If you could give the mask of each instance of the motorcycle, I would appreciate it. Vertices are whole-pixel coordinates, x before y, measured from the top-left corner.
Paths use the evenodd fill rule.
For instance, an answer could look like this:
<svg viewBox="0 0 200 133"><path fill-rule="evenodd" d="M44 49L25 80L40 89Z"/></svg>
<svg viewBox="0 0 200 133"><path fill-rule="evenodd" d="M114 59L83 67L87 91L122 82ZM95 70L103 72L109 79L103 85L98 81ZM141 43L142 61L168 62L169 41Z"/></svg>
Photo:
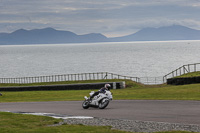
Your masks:
<svg viewBox="0 0 200 133"><path fill-rule="evenodd" d="M101 109L103 109L107 107L109 103L112 99L113 97L112 98L112 93L109 91L107 89L105 93L100 93L91 100L86 96L85 97L84 96L85 100L82 105L82 106L84 109L88 109L90 107L95 107ZM94 91L91 91L91 93L89 93L91 97L94 93Z"/></svg>

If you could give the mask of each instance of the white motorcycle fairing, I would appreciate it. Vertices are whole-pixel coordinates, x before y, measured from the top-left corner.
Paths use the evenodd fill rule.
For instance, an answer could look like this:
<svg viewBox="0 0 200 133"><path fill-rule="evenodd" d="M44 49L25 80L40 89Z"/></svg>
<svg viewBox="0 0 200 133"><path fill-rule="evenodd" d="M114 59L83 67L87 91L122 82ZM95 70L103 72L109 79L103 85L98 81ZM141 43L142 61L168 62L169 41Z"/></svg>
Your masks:
<svg viewBox="0 0 200 133"><path fill-rule="evenodd" d="M109 102L111 101L113 97L112 98L112 93L109 91L107 89L105 93L100 93L91 100L86 96L85 97L84 96L85 100L82 105L84 109L88 109L90 107L98 107L99 109L103 109L108 106ZM94 92L93 90L90 94L91 97L94 93Z"/></svg>

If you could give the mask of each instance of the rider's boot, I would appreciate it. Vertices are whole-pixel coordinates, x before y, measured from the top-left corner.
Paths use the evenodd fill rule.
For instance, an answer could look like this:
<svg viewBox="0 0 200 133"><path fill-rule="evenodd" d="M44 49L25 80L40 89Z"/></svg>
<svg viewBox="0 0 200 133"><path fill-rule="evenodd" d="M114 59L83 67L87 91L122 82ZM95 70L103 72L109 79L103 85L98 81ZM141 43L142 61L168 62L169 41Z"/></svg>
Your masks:
<svg viewBox="0 0 200 133"><path fill-rule="evenodd" d="M93 98L91 97L90 97L88 99L91 103Z"/></svg>

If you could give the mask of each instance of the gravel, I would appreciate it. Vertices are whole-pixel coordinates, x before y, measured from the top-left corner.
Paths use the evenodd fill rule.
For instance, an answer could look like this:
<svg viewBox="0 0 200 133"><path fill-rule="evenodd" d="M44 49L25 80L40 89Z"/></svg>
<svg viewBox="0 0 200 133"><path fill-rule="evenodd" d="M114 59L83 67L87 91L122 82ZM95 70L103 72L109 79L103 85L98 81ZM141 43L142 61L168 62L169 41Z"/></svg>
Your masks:
<svg viewBox="0 0 200 133"><path fill-rule="evenodd" d="M200 132L200 125L190 124L171 123L162 122L146 121L127 120L125 119L109 119L93 117L75 116L71 116L58 114L48 113L39 113L21 112L12 112L14 113L29 114L36 115L40 115L47 116L59 119L63 119L63 121L57 124L49 125L50 126L58 126L68 123L66 124L75 125L80 124L84 125L99 126L111 126L113 130L114 129L125 131L136 132L151 132L170 131L185 131L196 132Z"/></svg>
<svg viewBox="0 0 200 133"><path fill-rule="evenodd" d="M69 118L64 120L64 123L71 124L78 124L96 126L112 126L112 129L134 132L150 132L169 131L185 131L196 132L200 132L200 126L198 125L187 124L171 123L158 122L148 121L136 121L132 120L114 119L97 118L89 119L73 119Z"/></svg>

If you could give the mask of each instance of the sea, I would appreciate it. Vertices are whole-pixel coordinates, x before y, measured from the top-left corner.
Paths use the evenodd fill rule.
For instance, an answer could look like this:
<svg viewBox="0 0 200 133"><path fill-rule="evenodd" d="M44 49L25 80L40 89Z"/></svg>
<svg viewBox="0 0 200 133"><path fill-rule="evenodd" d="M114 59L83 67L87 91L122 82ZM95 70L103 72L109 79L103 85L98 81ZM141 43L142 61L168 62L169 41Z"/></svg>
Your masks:
<svg viewBox="0 0 200 133"><path fill-rule="evenodd" d="M28 77L41 76L57 75L68 74L89 73L102 72L108 72L122 75L126 76L141 77L156 77L163 76L183 65L196 63L200 63L200 40L188 40L184 41L152 41L130 42L112 42L94 43L52 44L48 44L16 45L0 45L0 78Z"/></svg>

